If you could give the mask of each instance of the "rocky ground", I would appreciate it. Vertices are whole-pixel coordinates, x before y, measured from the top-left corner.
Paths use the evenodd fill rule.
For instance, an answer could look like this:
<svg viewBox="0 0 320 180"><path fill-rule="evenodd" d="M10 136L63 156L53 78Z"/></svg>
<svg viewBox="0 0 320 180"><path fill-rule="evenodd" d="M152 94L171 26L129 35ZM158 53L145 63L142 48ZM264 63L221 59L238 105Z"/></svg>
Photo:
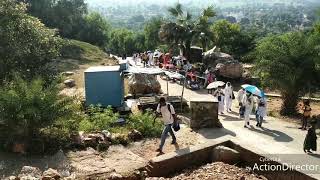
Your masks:
<svg viewBox="0 0 320 180"><path fill-rule="evenodd" d="M169 178L159 177L151 177L146 179L149 180L211 180L215 179L220 180L220 179L229 180L259 180L264 179L262 180L267 180L267 178L258 175L250 172L245 169L237 167L237 166L227 164L220 162L217 162L205 165L198 168L192 168L185 170L182 172L178 174L176 174Z"/></svg>
<svg viewBox="0 0 320 180"><path fill-rule="evenodd" d="M97 177L106 178L112 175L113 176L118 177L129 176L137 172L136 170L145 166L149 160L158 155L156 151L160 142L159 137L154 139L147 139L130 144L126 147L121 145L110 146L108 150L104 152L99 152L91 148L81 151L74 151L64 152L60 151L56 154L51 156L41 157L8 156L5 154L0 154L0 174L4 173L6 175L1 177L0 179L14 175L18 177L26 177L21 173L21 169L25 166L34 167L37 171L36 177L41 177L43 172L49 168L55 168L61 177L67 177L74 179L85 177ZM181 130L176 133L177 141L177 145L170 145L171 137L168 138L164 147L164 152L167 153L183 148L204 142L204 138L190 129L186 125L181 125Z"/></svg>

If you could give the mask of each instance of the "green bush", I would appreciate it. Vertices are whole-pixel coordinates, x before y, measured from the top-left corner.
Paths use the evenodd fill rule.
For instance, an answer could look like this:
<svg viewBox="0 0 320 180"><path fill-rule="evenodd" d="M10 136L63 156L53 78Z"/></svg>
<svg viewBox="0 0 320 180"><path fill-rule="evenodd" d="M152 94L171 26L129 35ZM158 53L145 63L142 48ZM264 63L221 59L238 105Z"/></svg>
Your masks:
<svg viewBox="0 0 320 180"><path fill-rule="evenodd" d="M104 109L99 106L90 106L88 109L88 115L85 119L81 121L79 125L79 129L86 132L96 131L107 130L111 131L110 130L115 122L119 119L119 115L118 113L114 113L111 107L106 108Z"/></svg>
<svg viewBox="0 0 320 180"><path fill-rule="evenodd" d="M43 80L39 79L35 79L29 82L24 80L15 74L14 80L6 83L0 89L0 129L6 129L0 132L0 138L7 143L21 141L27 144L31 143L34 139L38 139L45 136L46 132L51 129L52 133L59 130L59 132L63 131L66 136L62 134L56 136L60 138L66 137L73 131L77 131L78 128L76 120L81 118L80 105L74 102L74 98L70 98L59 94L60 90L55 83L50 85L45 85Z"/></svg>
<svg viewBox="0 0 320 180"><path fill-rule="evenodd" d="M154 121L155 115L149 110L146 111L148 112L135 114L130 115L129 120L129 124L132 128L137 130L142 133L143 136L146 137L158 137L161 135L162 127L162 123L159 121L155 121L155 123L153 123Z"/></svg>
<svg viewBox="0 0 320 180"><path fill-rule="evenodd" d="M142 133L143 136L147 138L155 137L159 137L161 135L162 127L162 123L159 121L154 121L155 116L153 112L149 110L144 113L132 114L125 118L127 120L126 124L122 125L116 125L116 121L120 118L119 114L113 112L111 107L104 109L99 106L90 106L88 109L88 113L87 117L82 120L79 125L79 129L82 131L89 132L107 130L114 134L118 134L112 143L115 144L121 144L125 145L129 143L128 134L131 130L135 129Z"/></svg>

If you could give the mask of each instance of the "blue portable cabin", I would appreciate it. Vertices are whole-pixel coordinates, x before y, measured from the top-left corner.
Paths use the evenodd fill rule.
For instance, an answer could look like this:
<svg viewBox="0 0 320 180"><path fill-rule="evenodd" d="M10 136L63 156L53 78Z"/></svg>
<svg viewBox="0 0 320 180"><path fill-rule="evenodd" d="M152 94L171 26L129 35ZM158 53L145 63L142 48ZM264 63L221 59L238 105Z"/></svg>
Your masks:
<svg viewBox="0 0 320 180"><path fill-rule="evenodd" d="M124 85L122 71L120 70L120 66L98 66L94 67L90 67L84 72L85 80L85 88L86 104L87 106L92 105L100 105L103 107L111 106L114 107L118 107L122 106L124 97Z"/></svg>

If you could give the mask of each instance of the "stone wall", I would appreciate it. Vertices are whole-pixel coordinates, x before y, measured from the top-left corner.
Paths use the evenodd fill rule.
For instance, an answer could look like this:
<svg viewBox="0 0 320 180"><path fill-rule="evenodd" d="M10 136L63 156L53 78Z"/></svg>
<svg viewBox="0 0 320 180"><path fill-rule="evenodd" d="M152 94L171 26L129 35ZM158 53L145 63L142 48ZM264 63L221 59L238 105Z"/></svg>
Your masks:
<svg viewBox="0 0 320 180"><path fill-rule="evenodd" d="M191 117L190 126L192 129L211 128L219 127L221 129L222 125L218 118L218 102L216 101L212 98L212 100L210 99L193 99L190 101Z"/></svg>

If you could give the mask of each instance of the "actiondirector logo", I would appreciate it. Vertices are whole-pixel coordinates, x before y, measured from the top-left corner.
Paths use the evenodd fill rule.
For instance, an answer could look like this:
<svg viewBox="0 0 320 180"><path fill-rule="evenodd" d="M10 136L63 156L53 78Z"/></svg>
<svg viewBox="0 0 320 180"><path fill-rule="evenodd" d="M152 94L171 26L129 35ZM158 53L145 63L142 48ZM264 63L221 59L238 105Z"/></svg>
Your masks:
<svg viewBox="0 0 320 180"><path fill-rule="evenodd" d="M260 157L258 161L256 162L251 163L252 165L247 167L247 170L253 171L268 172L281 172L298 171L302 172L306 174L320 174L320 164L318 159L317 161L319 162L314 162L308 158L302 155L297 156L296 155L294 159L292 159L293 155L278 155L280 156L268 157ZM281 158L285 157L284 160Z"/></svg>

